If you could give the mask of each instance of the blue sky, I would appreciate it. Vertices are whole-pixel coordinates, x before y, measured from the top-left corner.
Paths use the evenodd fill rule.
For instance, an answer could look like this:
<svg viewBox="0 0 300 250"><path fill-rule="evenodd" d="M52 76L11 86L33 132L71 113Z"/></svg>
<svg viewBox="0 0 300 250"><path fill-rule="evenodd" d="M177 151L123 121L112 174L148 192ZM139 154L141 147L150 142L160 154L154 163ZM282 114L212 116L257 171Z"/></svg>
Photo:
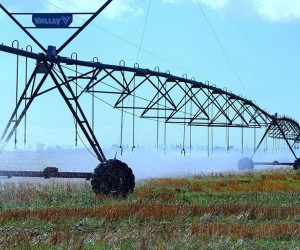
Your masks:
<svg viewBox="0 0 300 250"><path fill-rule="evenodd" d="M152 0L142 42L141 40L149 4L149 0L114 0L112 4L60 54L67 57L75 50L80 59L91 61L96 55L102 63L119 64L119 60L125 60L127 66L132 66L137 61L141 67L153 69L157 65L161 71L170 70L172 74L181 76L186 72L189 78L194 77L200 81L208 80L219 87L224 87L255 101L260 107L265 108L271 113L285 114L299 120L300 66L300 1L294 0ZM49 145L74 145L74 126L72 117L56 91L36 100L28 114L28 142L34 145L39 141ZM30 0L26 1L2 0L1 2L9 11L24 12L94 11L104 2L97 0L68 0L64 1L54 0ZM15 76L15 56L0 53L0 68L2 89L0 95L1 116L0 121L0 129L4 128L14 104ZM97 108L96 129L101 145L118 144L120 112L100 103ZM35 52L41 52L8 17L0 13L0 42L9 45L14 38L19 40L21 48L25 48L27 44L32 44ZM142 144L155 144L155 123L139 119L137 127L137 143ZM44 45L60 45L71 33L51 30L35 32L35 34ZM125 116L124 139L125 144L131 144L131 116ZM169 142L180 143L182 129L176 127L170 131ZM196 138L203 139L205 131L200 129L194 133ZM22 147L22 125L19 131L19 149ZM207 22L208 19L224 50L221 47ZM80 18L74 18L75 25L83 22ZM230 60L232 67L224 54L224 51ZM24 66L20 66L20 71L24 72ZM224 144L223 140L214 144ZM86 100L87 109L90 101ZM142 48L139 54L139 44ZM31 22L26 19L24 23Z"/></svg>

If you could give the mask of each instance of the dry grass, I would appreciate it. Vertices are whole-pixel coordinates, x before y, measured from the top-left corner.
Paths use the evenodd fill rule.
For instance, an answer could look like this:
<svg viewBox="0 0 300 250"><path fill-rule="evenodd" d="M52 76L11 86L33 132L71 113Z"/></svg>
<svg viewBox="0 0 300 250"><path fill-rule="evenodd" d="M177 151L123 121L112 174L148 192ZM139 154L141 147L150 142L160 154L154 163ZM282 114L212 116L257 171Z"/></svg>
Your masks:
<svg viewBox="0 0 300 250"><path fill-rule="evenodd" d="M284 223L262 224L255 225L251 224L237 223L228 224L222 223L194 223L190 225L183 223L174 224L168 223L162 223L157 225L146 224L132 225L113 227L110 225L103 225L93 232L85 232L85 225L77 225L73 227L67 226L55 226L52 231L42 234L35 230L20 230L12 229L0 238L0 243L2 247L9 246L20 246L26 244L30 246L41 244L48 244L56 249L86 249L85 246L89 244L93 246L89 249L99 249L94 246L101 245L107 246L100 249L110 249L112 248L125 249L119 246L121 243L129 245L126 249L132 249L131 245L136 249L172 249L172 246L178 245L185 249L195 249L194 245L202 246L211 241L222 242L220 249L233 249L226 247L230 239L239 239L240 242L250 242L250 244L246 244L246 249L268 249L266 248L253 248L253 244L252 240L260 240L278 242L282 242L286 244L300 237L300 228L299 224ZM275 248L273 247L269 249L289 249L287 248ZM127 244L134 240L133 244ZM69 247L61 247L64 245Z"/></svg>
<svg viewBox="0 0 300 250"><path fill-rule="evenodd" d="M50 249L71 249L95 248L144 249L168 249L171 243L172 248L208 249L230 249L254 249L275 249L277 245L284 244L291 248L300 245L300 207L299 203L300 193L299 172L283 171L266 173L224 174L173 179L167 178L147 180L139 183L134 193L126 199L101 196L93 194L90 187L83 184L69 183L46 185L22 183L18 185L9 183L0 184L0 246L6 248L16 248L25 244L25 249L30 249L34 246L46 246ZM262 242L267 248L255 245L256 241ZM250 243L243 239L250 239Z"/></svg>
<svg viewBox="0 0 300 250"><path fill-rule="evenodd" d="M257 225L236 223L232 224L218 223L207 224L201 223L197 223L192 226L192 235L199 237L210 238L215 237L219 237L223 236L230 237L244 238L253 239L253 238L258 239L266 238L271 239L284 239L286 240L297 237L300 237L300 223L281 223L263 224Z"/></svg>
<svg viewBox="0 0 300 250"><path fill-rule="evenodd" d="M133 204L111 205L107 205L99 207L82 207L58 208L15 210L11 210L0 213L0 223L3 223L7 221L26 220L41 220L55 222L61 220L65 221L73 219L84 218L88 217L93 218L104 219L108 221L118 220L126 218L136 219L140 221L151 220L170 220L174 218L178 219L192 217L200 217L208 214L212 216L234 216L245 215L246 219L251 220L259 219L262 220L271 220L273 219L282 220L295 217L300 215L300 206L284 206L280 207L276 206L246 205L207 205L209 206L193 205L163 204L157 203L150 203L148 204Z"/></svg>

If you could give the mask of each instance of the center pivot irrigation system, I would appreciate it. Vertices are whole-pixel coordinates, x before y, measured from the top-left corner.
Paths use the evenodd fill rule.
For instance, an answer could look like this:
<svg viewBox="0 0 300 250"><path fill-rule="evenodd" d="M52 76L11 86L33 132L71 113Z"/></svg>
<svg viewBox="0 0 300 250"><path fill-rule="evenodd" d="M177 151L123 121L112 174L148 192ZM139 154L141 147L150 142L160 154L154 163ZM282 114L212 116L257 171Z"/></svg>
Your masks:
<svg viewBox="0 0 300 250"><path fill-rule="evenodd" d="M27 59L32 59L35 63L33 71L26 81L25 87L21 95L16 97L16 106L1 137L3 148L16 132L18 126L24 118L35 98L54 90L58 91L74 117L76 125L76 142L78 126L88 142L90 147L100 163L95 169L94 173L60 172L54 167L47 167L42 172L32 171L0 171L1 176L13 176L54 178L85 178L91 180L92 189L95 193L125 195L133 191L135 184L135 178L130 168L124 163L116 159L107 160L94 133L94 124L89 122L80 102L81 96L87 93L104 98L109 96L109 100L114 100L113 107L121 110L123 118L123 112L133 112L133 127L135 116L153 119L164 123L165 129L167 123L183 124L184 134L188 125L190 129L194 126L221 127L226 128L226 133L231 128L266 128L265 133L255 149L254 154L262 143L266 136L276 139L283 139L296 159L293 163L264 162L253 162L252 158L244 157L238 163L238 169L253 169L255 164L278 165L291 165L296 169L300 169L300 160L294 152L294 148L300 141L300 128L298 123L291 118L272 115L262 109L253 102L224 89L205 83L183 77L174 76L168 72L160 72L158 67L153 70L139 68L138 63L133 67L126 67L124 61L120 61L120 65L110 65L101 63L97 60L89 61L83 61L76 59L78 54L74 53L69 57L60 56L61 51L97 17L113 0L108 0L94 13L68 13L64 14L52 13L10 13L1 4L0 7L32 40L42 51L42 53L33 53L30 45L24 50L15 45L10 46L0 45L0 51L25 57L27 70ZM28 29L45 29L48 28L73 28L77 30L58 48L51 45L46 48L30 33ZM81 27L70 27L74 14L91 16ZM31 15L34 26L25 27L17 20L16 15ZM54 85L46 90L44 84L47 79L51 79ZM183 139L182 154L185 154L185 143ZM135 145L133 136L133 150ZM74 66L76 70L69 69Z"/></svg>

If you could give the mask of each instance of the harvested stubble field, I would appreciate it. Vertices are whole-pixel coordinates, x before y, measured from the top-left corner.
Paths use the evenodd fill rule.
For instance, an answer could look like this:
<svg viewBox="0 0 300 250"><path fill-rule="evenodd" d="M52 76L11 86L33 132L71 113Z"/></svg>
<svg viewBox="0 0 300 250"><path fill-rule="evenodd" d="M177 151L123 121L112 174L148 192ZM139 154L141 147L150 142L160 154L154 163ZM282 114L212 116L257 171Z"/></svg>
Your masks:
<svg viewBox="0 0 300 250"><path fill-rule="evenodd" d="M7 183L1 179L0 190L0 248L5 249L300 249L300 171L282 169L265 172L255 172L231 174L214 174L207 176L193 176L185 178L155 179L146 180L138 182L134 193L126 198L116 198L97 196L93 193L89 184L63 183L58 183L50 185L21 183L17 184Z"/></svg>

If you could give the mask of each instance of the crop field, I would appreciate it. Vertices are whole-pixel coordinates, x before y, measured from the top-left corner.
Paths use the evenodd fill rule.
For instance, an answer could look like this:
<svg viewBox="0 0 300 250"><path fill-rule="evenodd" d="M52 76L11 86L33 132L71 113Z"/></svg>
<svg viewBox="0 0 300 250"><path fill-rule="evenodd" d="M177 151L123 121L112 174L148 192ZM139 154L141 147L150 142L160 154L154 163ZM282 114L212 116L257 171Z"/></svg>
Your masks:
<svg viewBox="0 0 300 250"><path fill-rule="evenodd" d="M137 183L134 193L125 198L99 196L94 194L89 183L54 183L50 185L34 183L7 183L4 179L0 180L0 249L300 249L300 171L280 169L261 172L233 173L214 174L203 176L191 176L183 178L170 178L142 180Z"/></svg>

